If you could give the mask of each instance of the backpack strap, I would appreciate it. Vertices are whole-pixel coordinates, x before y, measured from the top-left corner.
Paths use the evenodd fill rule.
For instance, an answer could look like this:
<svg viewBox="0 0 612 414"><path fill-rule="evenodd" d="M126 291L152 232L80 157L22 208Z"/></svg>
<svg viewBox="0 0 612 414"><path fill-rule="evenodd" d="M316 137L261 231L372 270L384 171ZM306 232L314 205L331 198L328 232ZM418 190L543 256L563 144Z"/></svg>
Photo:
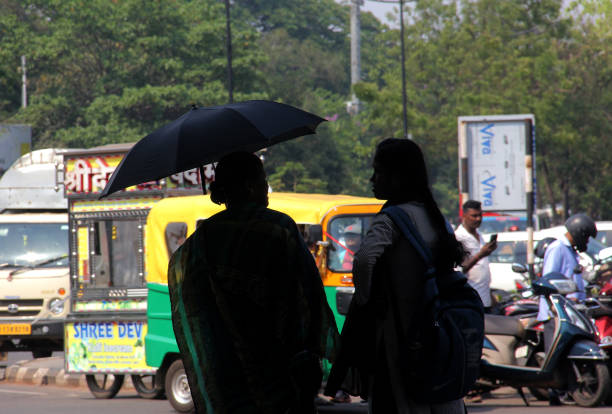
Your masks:
<svg viewBox="0 0 612 414"><path fill-rule="evenodd" d="M439 293L435 277L436 271L433 261L433 257L431 251L424 241L422 237L412 222L409 216L398 206L390 206L383 209L382 212L388 215L400 230L405 238L409 241L424 261L427 267L425 275L425 302L428 302L438 296Z"/></svg>

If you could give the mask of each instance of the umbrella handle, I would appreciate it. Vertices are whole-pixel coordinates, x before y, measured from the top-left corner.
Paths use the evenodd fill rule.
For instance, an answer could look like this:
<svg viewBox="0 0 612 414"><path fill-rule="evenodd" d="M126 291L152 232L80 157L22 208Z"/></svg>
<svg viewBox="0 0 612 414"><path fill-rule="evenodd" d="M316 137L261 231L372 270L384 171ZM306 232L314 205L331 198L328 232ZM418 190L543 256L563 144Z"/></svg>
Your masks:
<svg viewBox="0 0 612 414"><path fill-rule="evenodd" d="M204 168L201 165L198 167L199 171L200 177L203 194L204 195L208 194L207 193L205 182Z"/></svg>

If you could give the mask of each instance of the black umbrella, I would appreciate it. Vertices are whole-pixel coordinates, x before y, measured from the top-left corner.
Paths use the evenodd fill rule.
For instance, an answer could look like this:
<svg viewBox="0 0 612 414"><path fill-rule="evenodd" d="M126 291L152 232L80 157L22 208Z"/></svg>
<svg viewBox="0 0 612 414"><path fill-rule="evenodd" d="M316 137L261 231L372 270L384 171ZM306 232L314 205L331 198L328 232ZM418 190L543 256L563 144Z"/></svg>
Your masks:
<svg viewBox="0 0 612 414"><path fill-rule="evenodd" d="M179 118L148 135L136 143L126 155L113 173L101 194L100 198L130 186L167 177L173 174L217 161L226 154L240 150L253 152L283 141L309 134L314 134L317 127L324 119L289 105L268 101L254 100L245 102L212 107L193 108Z"/></svg>

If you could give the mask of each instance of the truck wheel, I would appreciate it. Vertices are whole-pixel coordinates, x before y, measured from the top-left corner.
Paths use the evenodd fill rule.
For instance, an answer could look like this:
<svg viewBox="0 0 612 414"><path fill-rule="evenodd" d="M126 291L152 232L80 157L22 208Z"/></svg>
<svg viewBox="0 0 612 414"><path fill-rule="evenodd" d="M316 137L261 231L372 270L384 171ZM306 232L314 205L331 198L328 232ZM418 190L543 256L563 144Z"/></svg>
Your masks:
<svg viewBox="0 0 612 414"><path fill-rule="evenodd" d="M86 380L88 388L95 397L99 399L109 399L114 397L119 391L125 379L124 375L102 374L91 374L86 376Z"/></svg>
<svg viewBox="0 0 612 414"><path fill-rule="evenodd" d="M140 397L147 399L157 399L162 397L164 393L164 388L156 380L156 375L131 375L131 379L135 389Z"/></svg>
<svg viewBox="0 0 612 414"><path fill-rule="evenodd" d="M578 360L576 361L571 361L570 370L570 376L571 395L573 399L579 406L586 407L591 407L601 405L607 398L611 382L608 368L604 363L599 361Z"/></svg>
<svg viewBox="0 0 612 414"><path fill-rule="evenodd" d="M183 413L189 413L194 411L194 407L187 378L182 361L183 360L177 359L171 364L166 373L165 380L165 389L166 395L170 403L176 411Z"/></svg>
<svg viewBox="0 0 612 414"><path fill-rule="evenodd" d="M34 359L41 358L51 357L52 353L52 351L46 350L35 350L37 351L32 351L32 355Z"/></svg>

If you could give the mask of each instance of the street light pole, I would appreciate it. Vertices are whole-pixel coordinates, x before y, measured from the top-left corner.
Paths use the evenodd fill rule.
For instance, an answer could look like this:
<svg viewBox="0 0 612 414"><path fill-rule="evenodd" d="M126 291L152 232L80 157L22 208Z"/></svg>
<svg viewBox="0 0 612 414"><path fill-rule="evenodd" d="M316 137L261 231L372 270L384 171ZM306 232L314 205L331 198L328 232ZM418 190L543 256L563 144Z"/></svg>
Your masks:
<svg viewBox="0 0 612 414"><path fill-rule="evenodd" d="M371 1L383 3L395 3L399 2L400 10L399 9L400 25L400 30L401 60L402 96L403 129L403 137L411 140L411 135L408 134L407 107L406 77L405 62L404 28L404 18L403 14L404 10L404 4L405 0L368 0Z"/></svg>
<svg viewBox="0 0 612 414"><path fill-rule="evenodd" d="M26 108L27 106L27 86L26 65L26 56L22 54L21 59L22 83L22 108Z"/></svg>
<svg viewBox="0 0 612 414"><path fill-rule="evenodd" d="M403 118L403 134L404 138L408 138L407 113L407 106L406 85L405 62L404 30L403 8L404 0L399 0L400 8L400 25L401 47L401 65L402 87Z"/></svg>
<svg viewBox="0 0 612 414"><path fill-rule="evenodd" d="M351 5L350 25L351 43L351 88L354 88L354 85L360 81L361 73L361 59L360 36L361 38L360 29L360 6L363 2L363 0L352 0ZM353 89L349 113L354 115L358 113L360 104Z"/></svg>
<svg viewBox="0 0 612 414"><path fill-rule="evenodd" d="M227 58L228 86L229 103L233 103L233 81L232 58L232 42L231 35L230 12L230 4L229 0L225 0L226 18L226 36Z"/></svg>

